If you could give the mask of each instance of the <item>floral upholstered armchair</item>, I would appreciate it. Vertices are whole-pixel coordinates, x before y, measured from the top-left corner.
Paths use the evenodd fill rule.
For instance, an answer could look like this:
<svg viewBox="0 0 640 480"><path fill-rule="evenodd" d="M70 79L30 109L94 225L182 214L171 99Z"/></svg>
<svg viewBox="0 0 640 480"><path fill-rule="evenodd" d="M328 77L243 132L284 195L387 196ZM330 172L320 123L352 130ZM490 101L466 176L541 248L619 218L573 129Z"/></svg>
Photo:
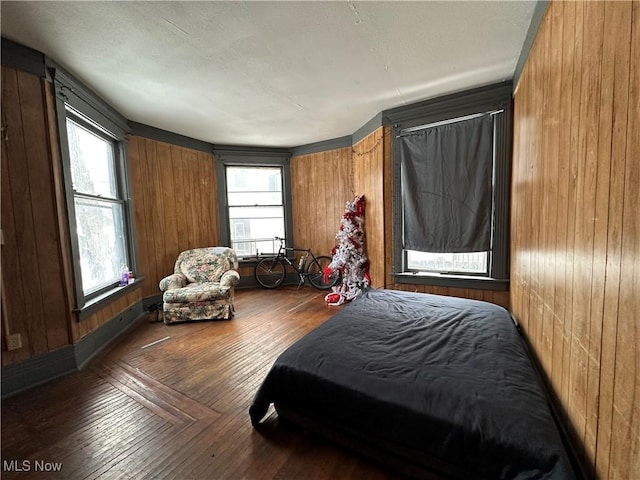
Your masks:
<svg viewBox="0 0 640 480"><path fill-rule="evenodd" d="M233 249L225 247L209 247L189 250L180 253L176 261L173 274L166 277L160 281L159 286L163 294L163 303L164 323L168 324L180 322L232 318L234 311L234 287L239 282L238 263L236 254Z"/></svg>

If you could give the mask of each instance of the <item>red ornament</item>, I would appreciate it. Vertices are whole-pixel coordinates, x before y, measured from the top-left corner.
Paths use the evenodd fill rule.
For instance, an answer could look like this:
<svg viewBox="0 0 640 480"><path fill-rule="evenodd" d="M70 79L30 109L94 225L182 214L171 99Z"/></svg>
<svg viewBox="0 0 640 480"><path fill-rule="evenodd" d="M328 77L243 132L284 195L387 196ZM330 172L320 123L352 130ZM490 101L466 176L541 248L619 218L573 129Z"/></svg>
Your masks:
<svg viewBox="0 0 640 480"><path fill-rule="evenodd" d="M331 275L332 271L332 269L328 266L324 268L323 273L323 279L325 283L329 283L329 276Z"/></svg>
<svg viewBox="0 0 640 480"><path fill-rule="evenodd" d="M329 304L335 304L339 303L341 299L341 295L338 293L331 293L327 295L326 294L325 301Z"/></svg>
<svg viewBox="0 0 640 480"><path fill-rule="evenodd" d="M358 216L364 216L365 212L365 210L364 195L361 195L357 197L355 201L355 205L356 209L355 209L357 217Z"/></svg>

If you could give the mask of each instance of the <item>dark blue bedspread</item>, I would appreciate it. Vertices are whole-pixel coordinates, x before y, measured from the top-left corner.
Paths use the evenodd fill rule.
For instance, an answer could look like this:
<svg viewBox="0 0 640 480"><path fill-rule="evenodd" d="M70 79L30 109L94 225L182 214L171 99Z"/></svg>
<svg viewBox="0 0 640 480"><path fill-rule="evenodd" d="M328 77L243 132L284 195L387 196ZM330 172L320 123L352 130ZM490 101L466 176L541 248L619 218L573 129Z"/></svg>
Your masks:
<svg viewBox="0 0 640 480"><path fill-rule="evenodd" d="M370 290L283 352L275 362L256 395L250 410L252 422L257 426L271 403L359 434L410 461L461 478L514 479L536 478L571 479L576 477L550 409L540 380L529 358L516 326L505 309L489 303L450 297L385 290Z"/></svg>

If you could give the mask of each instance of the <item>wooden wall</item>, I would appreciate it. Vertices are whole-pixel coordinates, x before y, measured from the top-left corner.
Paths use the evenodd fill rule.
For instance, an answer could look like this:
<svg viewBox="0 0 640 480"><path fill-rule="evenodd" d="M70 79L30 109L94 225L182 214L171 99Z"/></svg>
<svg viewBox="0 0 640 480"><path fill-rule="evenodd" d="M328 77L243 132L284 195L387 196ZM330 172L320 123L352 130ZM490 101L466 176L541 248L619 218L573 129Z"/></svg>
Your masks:
<svg viewBox="0 0 640 480"><path fill-rule="evenodd" d="M364 195L366 210L365 216L366 252L371 264L370 271L373 287L385 287L384 218L383 165L383 129L380 128L363 139L354 146L322 152L294 157L291 164L294 237L296 247L310 246L316 252L328 255L335 244L335 236L345 209L346 202L353 200L356 195Z"/></svg>
<svg viewBox="0 0 640 480"><path fill-rule="evenodd" d="M138 249L139 273L145 276L145 281L141 289L143 297L161 294L158 284L161 279L172 273L178 254L186 249L218 245L219 239L215 162L213 154L188 149L149 139L134 136L129 139L128 152L131 192L134 204L136 233Z"/></svg>
<svg viewBox="0 0 640 480"><path fill-rule="evenodd" d="M354 145L352 154L354 191L358 195L363 194L365 198L365 217L366 251L370 264L371 287L380 288L385 287L385 244L384 191L384 170L383 166L384 156L384 137L383 128L379 128Z"/></svg>
<svg viewBox="0 0 640 480"><path fill-rule="evenodd" d="M310 246L316 252L328 255L336 242L335 237L345 210L346 202L353 200L356 195L364 195L366 210L365 216L366 252L371 264L370 271L373 287L383 287L385 282L384 223L383 160L383 129L380 128L363 139L354 146L322 152L294 157L291 164L294 238L296 248Z"/></svg>
<svg viewBox="0 0 640 480"><path fill-rule="evenodd" d="M7 353L5 341L5 327L2 328L2 364L5 365L59 348L70 343L69 330L69 312L60 255L61 246L56 218L55 197L48 132L44 83L37 76L2 66L2 158L1 185L2 205L1 226L4 243L2 247L2 276L4 311L10 332L21 334L23 348Z"/></svg>
<svg viewBox="0 0 640 480"><path fill-rule="evenodd" d="M329 255L336 242L335 237L345 210L346 201L353 200L352 177L351 147L298 156L291 159L292 209L294 244L295 248L311 248L316 255Z"/></svg>
<svg viewBox="0 0 640 480"><path fill-rule="evenodd" d="M335 236L346 202L361 194L365 195L366 207L365 223L366 241L366 252L371 263L370 270L372 285L376 288L388 288L478 299L501 305L508 309L510 300L508 291L489 291L417 285L395 284L392 273L392 190L391 127L380 127L352 147L294 157L291 165L293 208L294 238L296 247L310 246L315 250L327 255L335 243Z"/></svg>
<svg viewBox="0 0 640 480"><path fill-rule="evenodd" d="M74 312L68 227L57 141L53 92L52 86L39 77L2 65L2 156L1 187L2 203L1 226L4 243L2 247L3 318L12 333L20 333L23 347L12 351L6 351L5 326L2 327L2 365L8 365L73 344L141 299L139 290L135 290L78 323Z"/></svg>
<svg viewBox="0 0 640 480"><path fill-rule="evenodd" d="M511 232L512 270L511 300L513 313L521 323L555 391L587 459L599 478L623 479L640 478L640 222L640 39L640 2L553 2L548 8L515 93L514 155Z"/></svg>
<svg viewBox="0 0 640 480"><path fill-rule="evenodd" d="M216 245L219 238L214 155L133 136L128 145L131 191L135 209L135 221L139 260L138 274L147 278L141 287L120 298L79 322L73 312L72 272L64 195L55 120L55 103L51 86L37 76L2 66L2 90L3 130L2 157L2 227L4 242L2 249L2 272L6 303L6 317L11 333L21 333L23 348L8 352L2 331L2 364L7 365L77 342L143 298L160 293L158 286L159 280L173 271L173 266L179 252L188 248Z"/></svg>

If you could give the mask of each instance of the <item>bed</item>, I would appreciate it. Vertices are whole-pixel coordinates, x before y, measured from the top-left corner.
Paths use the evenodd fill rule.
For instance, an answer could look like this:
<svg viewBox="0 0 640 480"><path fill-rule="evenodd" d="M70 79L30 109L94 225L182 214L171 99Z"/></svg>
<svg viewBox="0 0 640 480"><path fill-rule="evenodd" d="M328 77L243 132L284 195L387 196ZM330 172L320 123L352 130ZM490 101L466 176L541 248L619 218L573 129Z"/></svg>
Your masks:
<svg viewBox="0 0 640 480"><path fill-rule="evenodd" d="M410 476L421 478L485 479L568 479L579 478L550 407L543 386L512 318L505 309L489 303L458 298L388 290L369 290L290 347L277 358L255 395L249 414L256 430L272 402L279 416L365 454Z"/></svg>

